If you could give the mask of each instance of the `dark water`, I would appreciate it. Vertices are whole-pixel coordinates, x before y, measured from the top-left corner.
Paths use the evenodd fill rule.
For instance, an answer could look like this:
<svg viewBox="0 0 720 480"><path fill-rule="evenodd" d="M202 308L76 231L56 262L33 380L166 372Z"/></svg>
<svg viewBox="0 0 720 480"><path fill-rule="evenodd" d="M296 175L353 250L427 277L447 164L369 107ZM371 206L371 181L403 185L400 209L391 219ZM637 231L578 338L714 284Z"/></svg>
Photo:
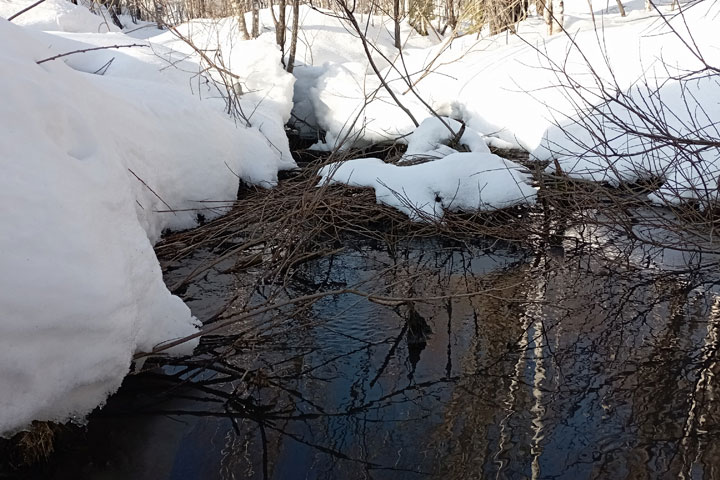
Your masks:
<svg viewBox="0 0 720 480"><path fill-rule="evenodd" d="M536 252L518 252L499 244L450 245L424 239L389 249L384 245L357 243L340 254L308 264L296 272L284 294L295 296L360 284L360 288L390 297L441 297L389 306L348 294L325 298L307 309L247 320L223 337L207 338L200 358L129 378L120 392L90 422L85 443L75 451L58 456L51 476L71 478L163 479L266 478L280 479L561 478L720 478L720 394L718 354L720 303L716 288L694 275L635 265L631 259L544 248ZM220 273L226 266L220 265L186 290L195 314L207 318L233 291L252 288L249 273ZM170 284L192 269L200 256L168 274ZM257 301L272 286L253 290Z"/></svg>

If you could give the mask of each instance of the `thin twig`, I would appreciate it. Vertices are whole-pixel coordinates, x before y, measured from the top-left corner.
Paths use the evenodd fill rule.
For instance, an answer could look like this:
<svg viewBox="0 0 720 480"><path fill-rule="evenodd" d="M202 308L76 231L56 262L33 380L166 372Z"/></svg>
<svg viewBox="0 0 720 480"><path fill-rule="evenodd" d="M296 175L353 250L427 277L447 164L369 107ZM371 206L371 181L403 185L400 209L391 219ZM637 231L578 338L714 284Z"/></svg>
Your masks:
<svg viewBox="0 0 720 480"><path fill-rule="evenodd" d="M157 193L143 180L132 170L128 167L128 171L150 191L156 197L167 207L169 211L176 215L177 215L177 212L166 202L162 199L158 193Z"/></svg>
<svg viewBox="0 0 720 480"><path fill-rule="evenodd" d="M6 20L11 21L17 17L43 3L46 0L38 0L38 1L30 5L9 17L9 18Z"/></svg>
<svg viewBox="0 0 720 480"><path fill-rule="evenodd" d="M60 58L75 54L88 52L93 51L109 49L115 49L135 47L150 47L146 44L128 44L126 45L116 45L96 47L89 48L77 50L60 54L37 61L36 63L40 64Z"/></svg>

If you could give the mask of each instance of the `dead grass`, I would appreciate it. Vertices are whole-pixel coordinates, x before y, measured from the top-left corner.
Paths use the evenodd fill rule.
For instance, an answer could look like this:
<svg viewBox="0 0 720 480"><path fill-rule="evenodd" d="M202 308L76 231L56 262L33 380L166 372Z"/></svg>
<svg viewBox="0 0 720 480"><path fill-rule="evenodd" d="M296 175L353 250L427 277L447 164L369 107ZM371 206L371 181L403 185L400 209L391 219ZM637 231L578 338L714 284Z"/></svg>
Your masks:
<svg viewBox="0 0 720 480"><path fill-rule="evenodd" d="M298 174L273 189L249 188L244 190L231 212L194 230L167 235L156 248L158 255L168 264L183 258L198 249L211 247L216 252L233 252L238 255L249 250L256 254L259 247L273 245L277 248L289 249L296 253L326 248L341 241L348 234L379 240L440 236L461 240L470 236L486 236L512 241L522 241L534 231L533 223L527 220L528 208L516 208L490 213L448 213L441 222L414 222L396 209L377 203L373 189L348 187L343 185L318 186L319 178L316 174L320 166L337 160L331 157L328 161L311 164Z"/></svg>
<svg viewBox="0 0 720 480"><path fill-rule="evenodd" d="M57 436L61 428L60 426L51 422L46 422L34 421L31 425L29 430L17 433L14 437L7 441L7 448L10 466L17 469L30 467L47 462L55 451L55 444Z"/></svg>

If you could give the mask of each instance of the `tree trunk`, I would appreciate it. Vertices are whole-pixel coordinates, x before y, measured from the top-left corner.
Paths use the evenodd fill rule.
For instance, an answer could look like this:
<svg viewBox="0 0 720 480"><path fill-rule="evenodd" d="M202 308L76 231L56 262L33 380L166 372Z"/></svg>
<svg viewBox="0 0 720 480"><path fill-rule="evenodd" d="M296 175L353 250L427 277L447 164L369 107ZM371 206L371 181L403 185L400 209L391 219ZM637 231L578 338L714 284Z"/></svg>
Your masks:
<svg viewBox="0 0 720 480"><path fill-rule="evenodd" d="M162 24L163 26L163 10L162 3L156 0L154 2L155 17L157 28L161 30L163 29Z"/></svg>
<svg viewBox="0 0 720 480"><path fill-rule="evenodd" d="M279 11L276 26L276 43L281 47L281 51L284 52L284 48L286 36L286 0L278 0Z"/></svg>
<svg viewBox="0 0 720 480"><path fill-rule="evenodd" d="M238 27L240 31L241 38L244 40L250 39L250 36L248 32L245 17L245 11L243 3L241 0L232 0L232 5L234 13L237 18L238 22Z"/></svg>
<svg viewBox="0 0 720 480"><path fill-rule="evenodd" d="M116 0L100 0L100 4L105 7L112 21L118 28L122 29L123 26L119 19L117 15L116 8Z"/></svg>
<svg viewBox="0 0 720 480"><path fill-rule="evenodd" d="M394 45L397 49L401 49L400 21L400 0L393 0L393 8L394 30Z"/></svg>
<svg viewBox="0 0 720 480"><path fill-rule="evenodd" d="M447 24L450 28L454 30L456 28L457 24L457 18L455 10L455 5L454 0L448 0L447 4L448 8L448 20Z"/></svg>
<svg viewBox="0 0 720 480"><path fill-rule="evenodd" d="M544 18L548 28L548 36L561 31L562 31L564 23L564 0L544 0ZM557 8L554 6L557 2Z"/></svg>
<svg viewBox="0 0 720 480"><path fill-rule="evenodd" d="M280 0L278 4L279 8L279 15L275 14L274 8L272 0L269 1L269 6L275 28L276 44L281 48L281 61L284 67L286 66L284 56L285 48L284 50L285 38L285 20L286 0Z"/></svg>
<svg viewBox="0 0 720 480"><path fill-rule="evenodd" d="M257 38L259 35L259 4L258 0L251 0L252 18L252 31L251 33L253 38Z"/></svg>
<svg viewBox="0 0 720 480"><path fill-rule="evenodd" d="M238 19L238 24L240 31L242 40L247 40L251 38L247 28L245 17L245 12L241 8L239 14L237 15Z"/></svg>
<svg viewBox="0 0 720 480"><path fill-rule="evenodd" d="M481 24L487 21L490 35L495 35L503 31L506 23L507 23L503 17L503 9L501 4L500 6L500 0L485 0L481 5L481 11L478 19ZM480 24L477 28L478 32L482 27Z"/></svg>
<svg viewBox="0 0 720 480"><path fill-rule="evenodd" d="M124 27L118 17L115 5L108 5L107 9L112 21L118 28L123 29Z"/></svg>
<svg viewBox="0 0 720 480"><path fill-rule="evenodd" d="M269 8L273 22L274 25L277 29L278 22L274 9L273 0L269 0Z"/></svg>
<svg viewBox="0 0 720 480"><path fill-rule="evenodd" d="M145 16L144 18L143 12L140 6L140 0L132 0L131 6L130 7L131 13L131 17L134 17L134 19L141 20L145 20Z"/></svg>
<svg viewBox="0 0 720 480"><path fill-rule="evenodd" d="M293 72L296 53L298 32L299 20L299 0L293 0L293 20L291 35L291 42L287 70L288 74Z"/></svg>
<svg viewBox="0 0 720 480"><path fill-rule="evenodd" d="M562 31L564 26L564 0L558 0L558 7L554 16L554 20L555 30L558 32Z"/></svg>
<svg viewBox="0 0 720 480"><path fill-rule="evenodd" d="M511 21L513 25L512 29L513 33L515 33L515 29L514 24L522 21L526 19L528 15L529 4L529 0L514 0L510 7L511 11L510 13Z"/></svg>
<svg viewBox="0 0 720 480"><path fill-rule="evenodd" d="M409 11L410 23L417 32L419 34L426 37L428 34L427 24L432 13L433 6L431 0L410 0Z"/></svg>
<svg viewBox="0 0 720 480"><path fill-rule="evenodd" d="M616 0L619 10L621 17L625 17L626 15L626 13L623 5L621 1L622 0Z"/></svg>
<svg viewBox="0 0 720 480"><path fill-rule="evenodd" d="M553 0L546 0L544 3L544 9L543 16L548 29L548 35L553 35Z"/></svg>

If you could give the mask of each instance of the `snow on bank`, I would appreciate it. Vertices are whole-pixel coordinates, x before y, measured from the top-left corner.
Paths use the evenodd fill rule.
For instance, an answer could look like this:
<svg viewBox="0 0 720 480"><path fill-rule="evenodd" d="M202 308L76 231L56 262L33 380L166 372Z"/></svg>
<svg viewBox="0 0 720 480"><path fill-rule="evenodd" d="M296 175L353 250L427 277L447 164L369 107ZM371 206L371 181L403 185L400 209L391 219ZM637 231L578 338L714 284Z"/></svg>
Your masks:
<svg viewBox="0 0 720 480"><path fill-rule="evenodd" d="M294 71L297 81L295 86L293 114L296 118L294 126L302 132L311 135L317 131L307 126L316 126L315 109L319 111L321 117L328 119L339 119L335 129L329 129L330 134L329 145L344 141L341 137L333 137L333 132L342 130L348 126L347 119L359 114L358 126L369 123L364 117L369 113L358 107L357 99L366 93L376 90L379 84L365 74L372 72L358 35L348 23L339 18L337 13L301 6L299 16L300 31ZM372 47L373 62L381 69L390 66L388 60L396 61L400 58L394 45L394 23L388 16L359 14L356 18ZM400 24L404 58L409 59L417 52L425 56L425 50L439 42L435 36L420 36L406 21ZM334 101L331 108L338 109L342 105L343 110L324 112L325 103L318 103L317 98L322 95L329 95ZM376 138L386 139L397 135L398 129L387 131L372 132ZM269 10L262 10L261 21L269 16ZM318 82L319 77L335 79L331 81ZM351 101L342 103L344 97Z"/></svg>
<svg viewBox="0 0 720 480"><path fill-rule="evenodd" d="M543 19L533 15L518 26L519 35L476 36L470 35L444 41L425 50L413 51L393 68L387 68L382 72L404 105L409 108L418 121L431 116L410 91L398 72L411 72L410 80L416 90L438 113L463 120L475 129L530 151L540 148L547 131L556 121L575 114L574 106L561 89L553 88L558 82L557 74L549 69L544 54L563 65L575 80L592 89L594 80L589 75L590 67L572 46L569 36L558 34L548 37ZM656 15L642 10L641 2L627 2L628 17L623 17L596 7L594 24L586 1L566 2L566 26L575 43L600 74L606 77L609 73L604 66L604 53L611 58L620 84L626 87L634 83L671 40L667 35L659 36L661 24ZM318 81L318 89L312 90L321 126L327 129L333 138L344 138L355 108L365 103L366 97L378 90L366 108L368 112L356 126L362 137L374 141L378 132L406 134L413 130L412 122L383 89L377 89L379 83L372 73L363 78L358 70L337 68L328 70ZM638 45L637 49L627 45Z"/></svg>
<svg viewBox="0 0 720 480"><path fill-rule="evenodd" d="M489 211L524 204L534 204L537 190L529 185L531 178L522 166L490 153L453 153L440 159L411 166L399 166L385 163L378 158L365 158L328 165L320 171L321 183L342 183L350 186L375 188L377 202L396 208L417 221L440 221L445 211Z"/></svg>
<svg viewBox="0 0 720 480"><path fill-rule="evenodd" d="M175 56L184 55L196 58L195 50L182 40L178 38L177 34L191 41L195 48L209 53L219 67L230 72L235 76L223 75L226 79L231 80L237 93L242 116L261 132L275 153L277 169L292 169L296 166L289 149L285 130L292 108L294 77L285 71L281 62L281 52L274 39L274 35L264 35L257 39L244 41L239 40L239 29L236 18L222 19L196 19L175 27L175 32L168 31L149 38L151 42L171 50ZM217 71L210 70L218 78Z"/></svg>
<svg viewBox="0 0 720 480"><path fill-rule="evenodd" d="M648 96L640 87L645 80L660 87L657 96L667 104L659 115L671 124L670 133L679 137L693 137L704 133L715 139L714 127L720 115L716 107L720 89L716 74L706 80L693 80L680 85L671 78L703 66L686 46L696 44L710 65L720 65L716 39L718 2L686 3L684 18L669 10L670 1L656 2L683 39L675 35L656 12L646 12L642 1L623 2L629 15L620 18L616 8L597 2L574 1L565 2L565 26L570 34L546 35L542 18L534 16L519 24L517 36L505 33L495 36L464 36L424 50L411 50L398 69L410 72L415 90L440 114L463 120L471 128L481 133L490 144L523 148L540 160L557 158L568 175L614 183L658 175L667 182L654 198L672 202L711 194L716 190L719 152L716 148L679 151L648 139L656 126L643 122L643 114L654 115L657 104L647 104ZM319 126L328 131L326 148L396 139L413 131L414 127L408 115L398 107L373 74L365 75L361 64L340 63L328 66L308 89ZM599 120L583 126L586 110L602 103L595 74L608 86L629 94L643 113L638 116L615 106L607 106L640 130L640 134L628 135ZM394 69L387 68L382 72L403 104L419 122L431 115L409 90L407 84ZM586 149L606 139L608 144L601 156ZM561 82L581 90L587 103L571 88L560 88ZM694 40L689 41L688 28Z"/></svg>
<svg viewBox="0 0 720 480"><path fill-rule="evenodd" d="M107 45L150 44L115 33L97 33L97 17L62 0L50 0L20 17L28 26L19 26L0 18L0 88L4 95L0 107L0 223L0 310L0 435L9 435L36 420L80 420L116 390L129 370L133 353L152 349L158 343L197 332L197 322L185 304L166 289L152 246L165 228L180 229L195 226L199 212L209 219L222 213L236 196L239 178L251 183L274 185L279 167L294 165L256 128L243 128L223 113L224 101L200 97L217 96L217 91L198 79L199 64L184 55L177 71L169 68L166 59L174 53L161 45L96 51L37 64L39 60L76 49ZM0 17L7 17L31 2L0 0ZM279 122L277 111L262 105L254 112ZM195 345L191 341L172 353L188 353ZM264 53L280 61L275 49Z"/></svg>
<svg viewBox="0 0 720 480"><path fill-rule="evenodd" d="M622 181L632 182L653 177L662 177L666 181L657 193L673 203L682 198L696 198L699 193L717 191L720 149L707 145L692 145L693 140L720 139L716 126L720 118L720 85L716 78L704 76L677 82L665 82L650 92L644 87L633 88L621 102L602 106L578 119L566 122L560 127L551 128L547 135L547 146L541 148L551 150L553 156L557 157L561 168L571 176L618 185ZM633 130L634 134L628 134L625 125Z"/></svg>
<svg viewBox="0 0 720 480"><path fill-rule="evenodd" d="M492 154L480 134L447 117L432 117L425 120L408 138L408 149L396 166L375 158L365 158L330 164L320 169L321 185L339 183L357 187L369 187L375 190L377 202L396 208L416 221L441 221L445 211L462 211L466 212L489 211L520 205L534 205L537 196L536 188L532 187L532 177L523 166ZM459 152L456 148L464 148L471 152Z"/></svg>
<svg viewBox="0 0 720 480"><path fill-rule="evenodd" d="M352 26L338 17L338 13L332 11L312 8L306 5L301 5L299 13L299 24L300 30L296 55L296 66L310 66L321 67L326 64L351 62L364 64L369 73L366 55L359 42L359 38ZM357 14L356 18L366 37L373 46L373 59L380 68L388 67L387 58L394 60L398 55L393 36L394 23L390 17L382 15L371 15ZM410 52L430 47L439 41L433 36L420 36L406 21L400 24L404 49ZM260 12L261 24L272 26L269 9L265 9ZM289 19L287 38L290 38L291 19ZM248 26L251 15L247 14ZM264 34L274 36L274 32Z"/></svg>

